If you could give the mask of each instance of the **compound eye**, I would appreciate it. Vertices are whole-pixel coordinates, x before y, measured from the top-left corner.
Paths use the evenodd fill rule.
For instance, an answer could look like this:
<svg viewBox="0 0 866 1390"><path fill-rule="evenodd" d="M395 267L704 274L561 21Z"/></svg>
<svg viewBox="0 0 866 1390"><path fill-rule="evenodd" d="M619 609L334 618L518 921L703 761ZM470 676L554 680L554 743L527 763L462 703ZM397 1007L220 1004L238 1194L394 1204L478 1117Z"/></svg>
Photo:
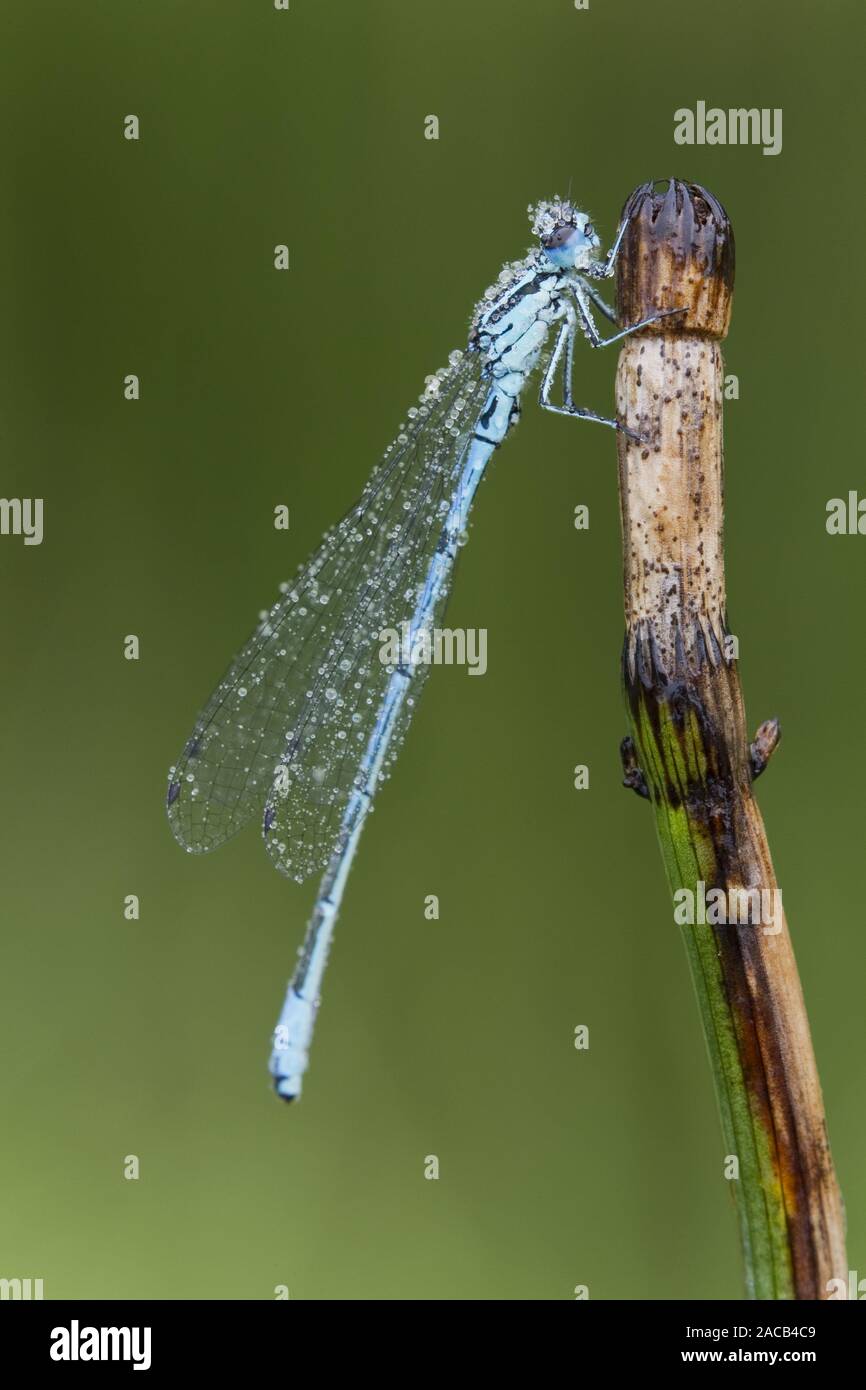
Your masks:
<svg viewBox="0 0 866 1390"><path fill-rule="evenodd" d="M542 240L542 245L548 250L557 250L563 247L575 235L575 228L569 224L563 224L556 228L552 234Z"/></svg>

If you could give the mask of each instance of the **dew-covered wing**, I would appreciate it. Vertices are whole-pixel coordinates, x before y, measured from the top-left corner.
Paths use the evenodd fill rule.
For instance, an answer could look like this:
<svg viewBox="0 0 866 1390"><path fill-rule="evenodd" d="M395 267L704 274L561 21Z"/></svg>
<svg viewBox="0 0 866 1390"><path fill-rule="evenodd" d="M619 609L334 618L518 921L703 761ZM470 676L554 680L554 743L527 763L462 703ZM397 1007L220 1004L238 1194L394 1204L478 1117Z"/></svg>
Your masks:
<svg viewBox="0 0 866 1390"><path fill-rule="evenodd" d="M356 505L329 533L265 617L211 696L169 777L168 813L175 838L191 852L214 850L254 816L264 817L268 849L280 870L299 880L326 864L335 844L341 815L387 684L388 668L380 659L381 633L408 620L442 528L459 466L487 390L478 353L454 352L447 367L428 379L424 394L371 477ZM279 821L265 804L275 779L279 779ZM394 741L398 744L411 710L410 706Z"/></svg>

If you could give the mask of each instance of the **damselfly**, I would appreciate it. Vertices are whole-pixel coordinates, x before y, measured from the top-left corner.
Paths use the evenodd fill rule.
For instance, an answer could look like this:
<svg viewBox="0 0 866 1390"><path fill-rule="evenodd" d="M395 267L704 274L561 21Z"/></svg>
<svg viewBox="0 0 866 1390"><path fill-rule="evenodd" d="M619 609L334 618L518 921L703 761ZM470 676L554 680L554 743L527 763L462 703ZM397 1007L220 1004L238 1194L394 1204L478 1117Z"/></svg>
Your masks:
<svg viewBox="0 0 866 1390"><path fill-rule="evenodd" d="M594 258L601 243L588 217L569 201L557 199L529 208L538 245L523 259L506 265L474 311L467 348L450 353L447 366L427 378L424 391L369 480L358 502L331 531L267 614L213 693L169 778L167 810L175 838L190 852L212 851L258 814L267 850L277 868L298 881L326 869L273 1040L270 1069L278 1095L289 1101L300 1095L325 966L349 871L365 819L379 784L388 776L416 704L428 663L413 659L416 637L430 633L443 610L474 497L487 463L518 418L520 398L555 326L557 332L541 378L539 401L545 409L619 428L616 422L574 405L572 390L573 345L579 327L594 348L614 342L661 314L602 339L592 315L593 304L614 323L615 315L589 281L611 277L625 224L604 262ZM379 661L380 636L385 628L408 633L407 656L398 666ZM563 400L555 405L549 393L561 365Z"/></svg>

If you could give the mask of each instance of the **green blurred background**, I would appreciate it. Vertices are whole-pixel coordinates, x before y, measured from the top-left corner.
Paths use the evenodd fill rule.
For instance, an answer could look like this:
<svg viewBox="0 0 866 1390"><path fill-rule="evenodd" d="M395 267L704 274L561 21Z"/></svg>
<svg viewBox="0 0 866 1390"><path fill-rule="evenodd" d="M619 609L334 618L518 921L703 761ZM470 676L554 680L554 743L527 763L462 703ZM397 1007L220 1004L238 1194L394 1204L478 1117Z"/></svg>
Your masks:
<svg viewBox="0 0 866 1390"><path fill-rule="evenodd" d="M614 439L527 406L479 497L448 620L489 630L489 674L435 670L395 774L367 828L340 925L303 1102L289 1109L272 1098L266 1073L269 1037L316 889L280 879L252 828L211 858L183 856L164 819L165 778L199 707L262 609L352 499L429 373L463 340L475 298L529 242L525 205L571 187L610 241L622 202L637 182L670 173L705 183L729 209L738 242L737 292L725 360L741 386L727 413L729 603L752 726L778 713L786 737L760 792L802 972L849 1222L850 1266L866 1274L863 1079L863 539L825 534L825 502L866 484L853 404L862 396L862 9L851 3L596 0L582 13L568 0L296 1L282 14L267 0L103 0L74 8L9 2L0 21L4 192L0 225L3 495L45 497L43 546L2 537L3 870L1 1276L43 1277L46 1297L271 1298L277 1283L304 1299L569 1299L580 1283L596 1298L740 1297L742 1286L736 1224L707 1060L648 808L619 786L621 585ZM674 147L673 111L696 104L784 108L784 149ZM578 400L611 409L614 351L578 355ZM590 791L572 790L574 764L590 765ZM275 504L291 506L290 532L273 531ZM273 270L273 246L289 244L291 271ZM128 372L141 375L141 401L122 399ZM121 138L127 113L141 118L139 143ZM141 637L141 660L122 659L127 633ZM590 531L572 529L577 503L590 505ZM128 893L141 895L141 921L123 919ZM140 1157L140 1180L123 1179L125 1155ZM425 115L439 116L439 142L423 139ZM590 1051L573 1049L578 1023L590 1026ZM427 1154L439 1155L440 1181L423 1179ZM429 893L442 902L438 923L423 916Z"/></svg>

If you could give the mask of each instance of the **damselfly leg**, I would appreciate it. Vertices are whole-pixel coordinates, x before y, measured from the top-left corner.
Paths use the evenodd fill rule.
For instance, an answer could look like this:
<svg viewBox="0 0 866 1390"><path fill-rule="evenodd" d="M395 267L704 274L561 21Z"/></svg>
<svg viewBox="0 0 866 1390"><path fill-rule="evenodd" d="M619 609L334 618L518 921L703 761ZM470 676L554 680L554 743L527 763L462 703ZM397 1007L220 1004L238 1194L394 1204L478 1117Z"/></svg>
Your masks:
<svg viewBox="0 0 866 1390"><path fill-rule="evenodd" d="M593 421L624 432L632 437L631 432L614 419L604 417L586 408L576 406L573 401L572 376L574 343L576 330L576 316L569 306L566 319L558 331L556 341L543 374L539 394L539 405L553 413ZM563 362L562 387L563 391L563 405L558 405L551 401L550 392L561 358Z"/></svg>
<svg viewBox="0 0 866 1390"><path fill-rule="evenodd" d="M584 286L588 294L596 306L610 322L614 323L618 322L616 311L609 305L606 302L596 288L588 283L584 282Z"/></svg>
<svg viewBox="0 0 866 1390"><path fill-rule="evenodd" d="M572 293L576 303L583 330L592 347L597 348L608 346L643 328L669 316L685 312L685 306L660 311L633 324L606 338L601 338L589 305L589 287L578 283L571 286Z"/></svg>
<svg viewBox="0 0 866 1390"><path fill-rule="evenodd" d="M616 420L606 417L586 408L575 406L573 399L573 356L577 317L569 307L565 320L558 331L556 341L543 374L539 394L539 404L545 409L555 413L600 423L623 433L635 443L645 443L644 439ZM603 347L615 342L671 313L681 313L681 309L669 310L649 317L604 340L600 336L588 305L581 301L579 289L575 288L574 293L580 311L585 334L593 347ZM563 393L563 405L558 405L550 400L550 392L561 359L563 363L562 385Z"/></svg>

